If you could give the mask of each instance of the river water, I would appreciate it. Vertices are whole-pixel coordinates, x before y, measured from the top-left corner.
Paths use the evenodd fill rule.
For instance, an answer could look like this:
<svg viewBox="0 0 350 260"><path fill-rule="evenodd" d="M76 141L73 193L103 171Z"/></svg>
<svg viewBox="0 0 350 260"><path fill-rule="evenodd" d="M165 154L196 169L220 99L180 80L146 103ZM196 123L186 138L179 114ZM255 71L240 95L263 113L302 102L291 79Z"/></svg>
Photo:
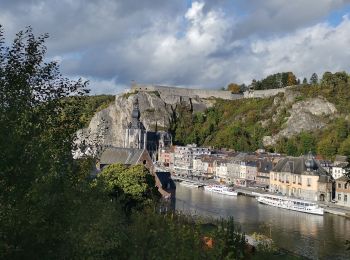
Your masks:
<svg viewBox="0 0 350 260"><path fill-rule="evenodd" d="M213 217L225 217L233 216L235 221L241 225L243 231L248 234L255 232L261 233L271 237L278 247L283 248L300 255L313 259L350 259L350 251L346 251L345 241L350 239L350 219L340 216L325 213L325 216L320 216L277 208L259 203L253 198L245 196L226 196L205 191L201 188L195 189L182 186L177 183L176 198L176 209L180 211L189 212L199 215Z"/></svg>

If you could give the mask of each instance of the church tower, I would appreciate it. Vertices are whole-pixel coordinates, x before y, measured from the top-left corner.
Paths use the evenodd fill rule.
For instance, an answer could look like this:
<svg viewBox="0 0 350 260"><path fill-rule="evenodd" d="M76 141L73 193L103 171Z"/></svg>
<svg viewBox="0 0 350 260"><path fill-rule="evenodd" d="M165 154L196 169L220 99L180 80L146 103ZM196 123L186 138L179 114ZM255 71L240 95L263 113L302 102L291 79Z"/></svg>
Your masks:
<svg viewBox="0 0 350 260"><path fill-rule="evenodd" d="M146 130L144 126L140 120L140 116L139 105L137 95L133 100L133 109L131 115L131 121L125 131L124 147L127 148L146 149L147 139L147 135Z"/></svg>

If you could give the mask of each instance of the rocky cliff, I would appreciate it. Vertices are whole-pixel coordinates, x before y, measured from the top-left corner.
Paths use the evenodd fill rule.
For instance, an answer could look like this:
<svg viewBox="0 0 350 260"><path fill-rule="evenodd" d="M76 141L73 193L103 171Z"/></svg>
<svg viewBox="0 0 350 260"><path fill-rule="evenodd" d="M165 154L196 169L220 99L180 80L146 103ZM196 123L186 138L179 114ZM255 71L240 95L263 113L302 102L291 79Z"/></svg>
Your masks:
<svg viewBox="0 0 350 260"><path fill-rule="evenodd" d="M277 113L272 118L272 120L277 120L283 110L286 109L288 115L285 119L286 121L278 133L272 136L265 136L263 139L263 146L274 146L278 140L283 137L287 137L287 138L300 133L303 131L313 131L325 127L327 123L327 118L337 112L335 105L329 102L321 96L314 98L309 98L305 100L297 101L298 91L289 90L284 93L284 98L275 97L274 101L274 105L277 106ZM265 123L267 127L266 121Z"/></svg>
<svg viewBox="0 0 350 260"><path fill-rule="evenodd" d="M96 113L93 117L88 127L77 132L76 144L77 148L74 154L76 158L80 157L85 154L90 155L96 155L100 147L108 145L122 147L124 143L125 129L131 120L132 103L135 96L137 96L139 103L139 107L141 115L140 120L148 131L154 131L156 127L159 130L165 130L169 129L171 123L174 118L176 109L180 104L186 106L194 112L200 111L204 111L209 107L213 106L215 100L211 99L191 98L184 96L178 96L176 100L161 96L156 92L147 92L141 91L139 92L131 90L131 91L116 96L114 103L108 107Z"/></svg>

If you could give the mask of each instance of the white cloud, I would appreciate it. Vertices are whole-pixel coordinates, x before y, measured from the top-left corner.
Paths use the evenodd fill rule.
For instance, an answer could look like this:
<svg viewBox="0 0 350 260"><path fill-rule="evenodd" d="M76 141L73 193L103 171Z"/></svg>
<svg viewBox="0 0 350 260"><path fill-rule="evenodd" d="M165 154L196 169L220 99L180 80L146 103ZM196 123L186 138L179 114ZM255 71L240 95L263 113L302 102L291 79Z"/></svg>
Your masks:
<svg viewBox="0 0 350 260"><path fill-rule="evenodd" d="M141 83L155 83L189 86L218 88L231 82L248 83L254 78L259 79L273 73L284 71L294 71L299 77L308 76L314 72L321 73L326 70L349 70L348 51L350 32L349 18L344 17L340 25L331 25L324 20L331 12L343 7L350 1L344 0L298 0L292 1L270 0L239 0L235 1L223 0L194 1L190 7L186 7L186 2L169 0L119 1L112 0L90 1L77 0L49 1L34 0L28 1L19 1L1 0L0 23L4 25L6 34L11 36L17 31L31 24L37 33L49 32L51 36L48 41L49 56L58 61L64 74L68 76L89 78L94 93L115 93L130 84L131 80Z"/></svg>
<svg viewBox="0 0 350 260"><path fill-rule="evenodd" d="M348 18L344 17L342 22L338 26L334 27L326 23L322 23L303 29L301 29L284 37L274 38L267 40L257 40L251 43L250 47L253 53L246 59L245 63L251 63L253 58L257 56L261 59L254 65L260 67L258 78L264 76L281 71L292 71L301 77L309 77L314 72L321 73L328 71L350 70L350 62L348 58L350 53L347 46L350 44L350 22Z"/></svg>

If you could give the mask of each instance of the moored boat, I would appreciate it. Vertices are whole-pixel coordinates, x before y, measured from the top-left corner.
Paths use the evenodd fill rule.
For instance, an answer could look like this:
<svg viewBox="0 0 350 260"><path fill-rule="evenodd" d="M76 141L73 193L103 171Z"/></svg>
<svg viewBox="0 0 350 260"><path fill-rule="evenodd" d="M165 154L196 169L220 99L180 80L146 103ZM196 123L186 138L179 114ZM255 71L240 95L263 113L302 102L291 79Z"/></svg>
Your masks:
<svg viewBox="0 0 350 260"><path fill-rule="evenodd" d="M319 215L323 215L324 213L324 209L320 207L317 203L312 202L298 199L293 199L293 198L274 195L266 194L262 194L257 198L258 202L269 205L285 209L297 211L302 212Z"/></svg>
<svg viewBox="0 0 350 260"><path fill-rule="evenodd" d="M186 181L181 181L180 184L181 185L192 188L198 188L199 186L199 185L192 182Z"/></svg>
<svg viewBox="0 0 350 260"><path fill-rule="evenodd" d="M206 191L210 191L216 193L232 196L236 196L239 194L231 188L226 186L218 185L210 185L208 186L204 186L204 188Z"/></svg>

